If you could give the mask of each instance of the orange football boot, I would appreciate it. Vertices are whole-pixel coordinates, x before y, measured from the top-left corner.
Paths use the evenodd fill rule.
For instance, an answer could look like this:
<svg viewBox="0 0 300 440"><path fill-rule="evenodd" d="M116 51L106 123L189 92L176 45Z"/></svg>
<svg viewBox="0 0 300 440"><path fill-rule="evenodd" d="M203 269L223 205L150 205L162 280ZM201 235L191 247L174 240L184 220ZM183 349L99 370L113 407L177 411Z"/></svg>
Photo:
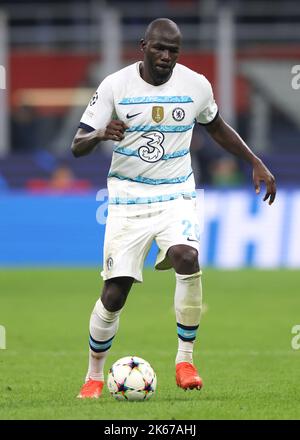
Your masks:
<svg viewBox="0 0 300 440"><path fill-rule="evenodd" d="M84 383L77 397L80 398L99 398L101 395L104 384L104 381L99 381L91 379L90 379L85 383Z"/></svg>
<svg viewBox="0 0 300 440"><path fill-rule="evenodd" d="M199 376L196 368L193 364L186 362L181 362L176 365L176 381L177 385L185 390L189 389L193 389L195 388L199 390L202 388L203 384L201 377Z"/></svg>

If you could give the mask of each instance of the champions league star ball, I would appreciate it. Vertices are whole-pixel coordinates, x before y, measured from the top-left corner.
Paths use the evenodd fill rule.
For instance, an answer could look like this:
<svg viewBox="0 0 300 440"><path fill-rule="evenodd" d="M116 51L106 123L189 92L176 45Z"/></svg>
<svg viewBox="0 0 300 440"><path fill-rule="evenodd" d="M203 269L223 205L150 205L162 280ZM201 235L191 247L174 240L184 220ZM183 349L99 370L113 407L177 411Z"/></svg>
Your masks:
<svg viewBox="0 0 300 440"><path fill-rule="evenodd" d="M113 397L118 400L138 401L147 400L151 398L155 391L157 383L156 375L150 364L142 358L135 356L128 356L120 359L113 364L109 371L107 382L108 389Z"/></svg>

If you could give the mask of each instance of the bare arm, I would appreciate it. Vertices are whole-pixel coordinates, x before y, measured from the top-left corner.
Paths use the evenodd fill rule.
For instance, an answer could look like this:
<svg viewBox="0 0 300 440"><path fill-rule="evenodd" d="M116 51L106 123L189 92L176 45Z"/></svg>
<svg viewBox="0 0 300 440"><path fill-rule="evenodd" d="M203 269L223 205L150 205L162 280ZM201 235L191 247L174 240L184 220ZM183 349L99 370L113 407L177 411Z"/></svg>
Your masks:
<svg viewBox="0 0 300 440"><path fill-rule="evenodd" d="M264 164L251 150L235 130L231 127L219 116L218 116L216 120L210 124L205 128L212 138L222 147L227 151L243 159L252 165L253 169L253 181L256 193L260 193L260 182L263 181L266 185L266 193L263 200L265 201L269 198L269 205L273 204L276 194L276 189L275 178Z"/></svg>
<svg viewBox="0 0 300 440"><path fill-rule="evenodd" d="M78 129L72 143L71 148L72 152L75 157L83 156L88 154L94 150L99 142L107 140L121 141L124 137L124 133L127 127L122 121L116 120L112 120L106 127L105 129L100 129L89 132L81 128Z"/></svg>

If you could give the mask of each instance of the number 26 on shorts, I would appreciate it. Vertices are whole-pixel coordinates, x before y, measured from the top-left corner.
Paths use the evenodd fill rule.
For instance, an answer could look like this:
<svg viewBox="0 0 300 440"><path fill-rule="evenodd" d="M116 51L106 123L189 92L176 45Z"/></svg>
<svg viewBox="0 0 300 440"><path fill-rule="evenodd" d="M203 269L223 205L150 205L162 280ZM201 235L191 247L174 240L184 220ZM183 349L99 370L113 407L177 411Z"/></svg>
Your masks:
<svg viewBox="0 0 300 440"><path fill-rule="evenodd" d="M197 223L193 224L188 220L182 220L183 231L182 234L183 235L187 237L195 237L197 240L198 242L200 239L200 228L198 224Z"/></svg>

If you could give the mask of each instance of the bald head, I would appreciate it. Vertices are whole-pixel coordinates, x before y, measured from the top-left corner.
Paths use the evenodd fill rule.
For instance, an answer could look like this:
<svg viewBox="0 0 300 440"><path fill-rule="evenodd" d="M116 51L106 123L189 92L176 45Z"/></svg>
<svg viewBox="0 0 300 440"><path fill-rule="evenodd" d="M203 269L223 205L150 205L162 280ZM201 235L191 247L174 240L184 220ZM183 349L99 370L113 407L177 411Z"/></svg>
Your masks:
<svg viewBox="0 0 300 440"><path fill-rule="evenodd" d="M144 54L144 58L143 62L140 66L140 72L143 79L147 82L153 85L160 85L166 82L171 76L179 54L181 43L181 33L176 23L169 19L165 18L160 18L151 22L148 26L146 30L144 39L141 40L140 47Z"/></svg>
<svg viewBox="0 0 300 440"><path fill-rule="evenodd" d="M171 39L179 39L181 42L181 33L179 28L175 22L169 19L165 18L159 18L152 21L148 26L145 33L145 41L147 41L159 38L162 36L167 36Z"/></svg>

